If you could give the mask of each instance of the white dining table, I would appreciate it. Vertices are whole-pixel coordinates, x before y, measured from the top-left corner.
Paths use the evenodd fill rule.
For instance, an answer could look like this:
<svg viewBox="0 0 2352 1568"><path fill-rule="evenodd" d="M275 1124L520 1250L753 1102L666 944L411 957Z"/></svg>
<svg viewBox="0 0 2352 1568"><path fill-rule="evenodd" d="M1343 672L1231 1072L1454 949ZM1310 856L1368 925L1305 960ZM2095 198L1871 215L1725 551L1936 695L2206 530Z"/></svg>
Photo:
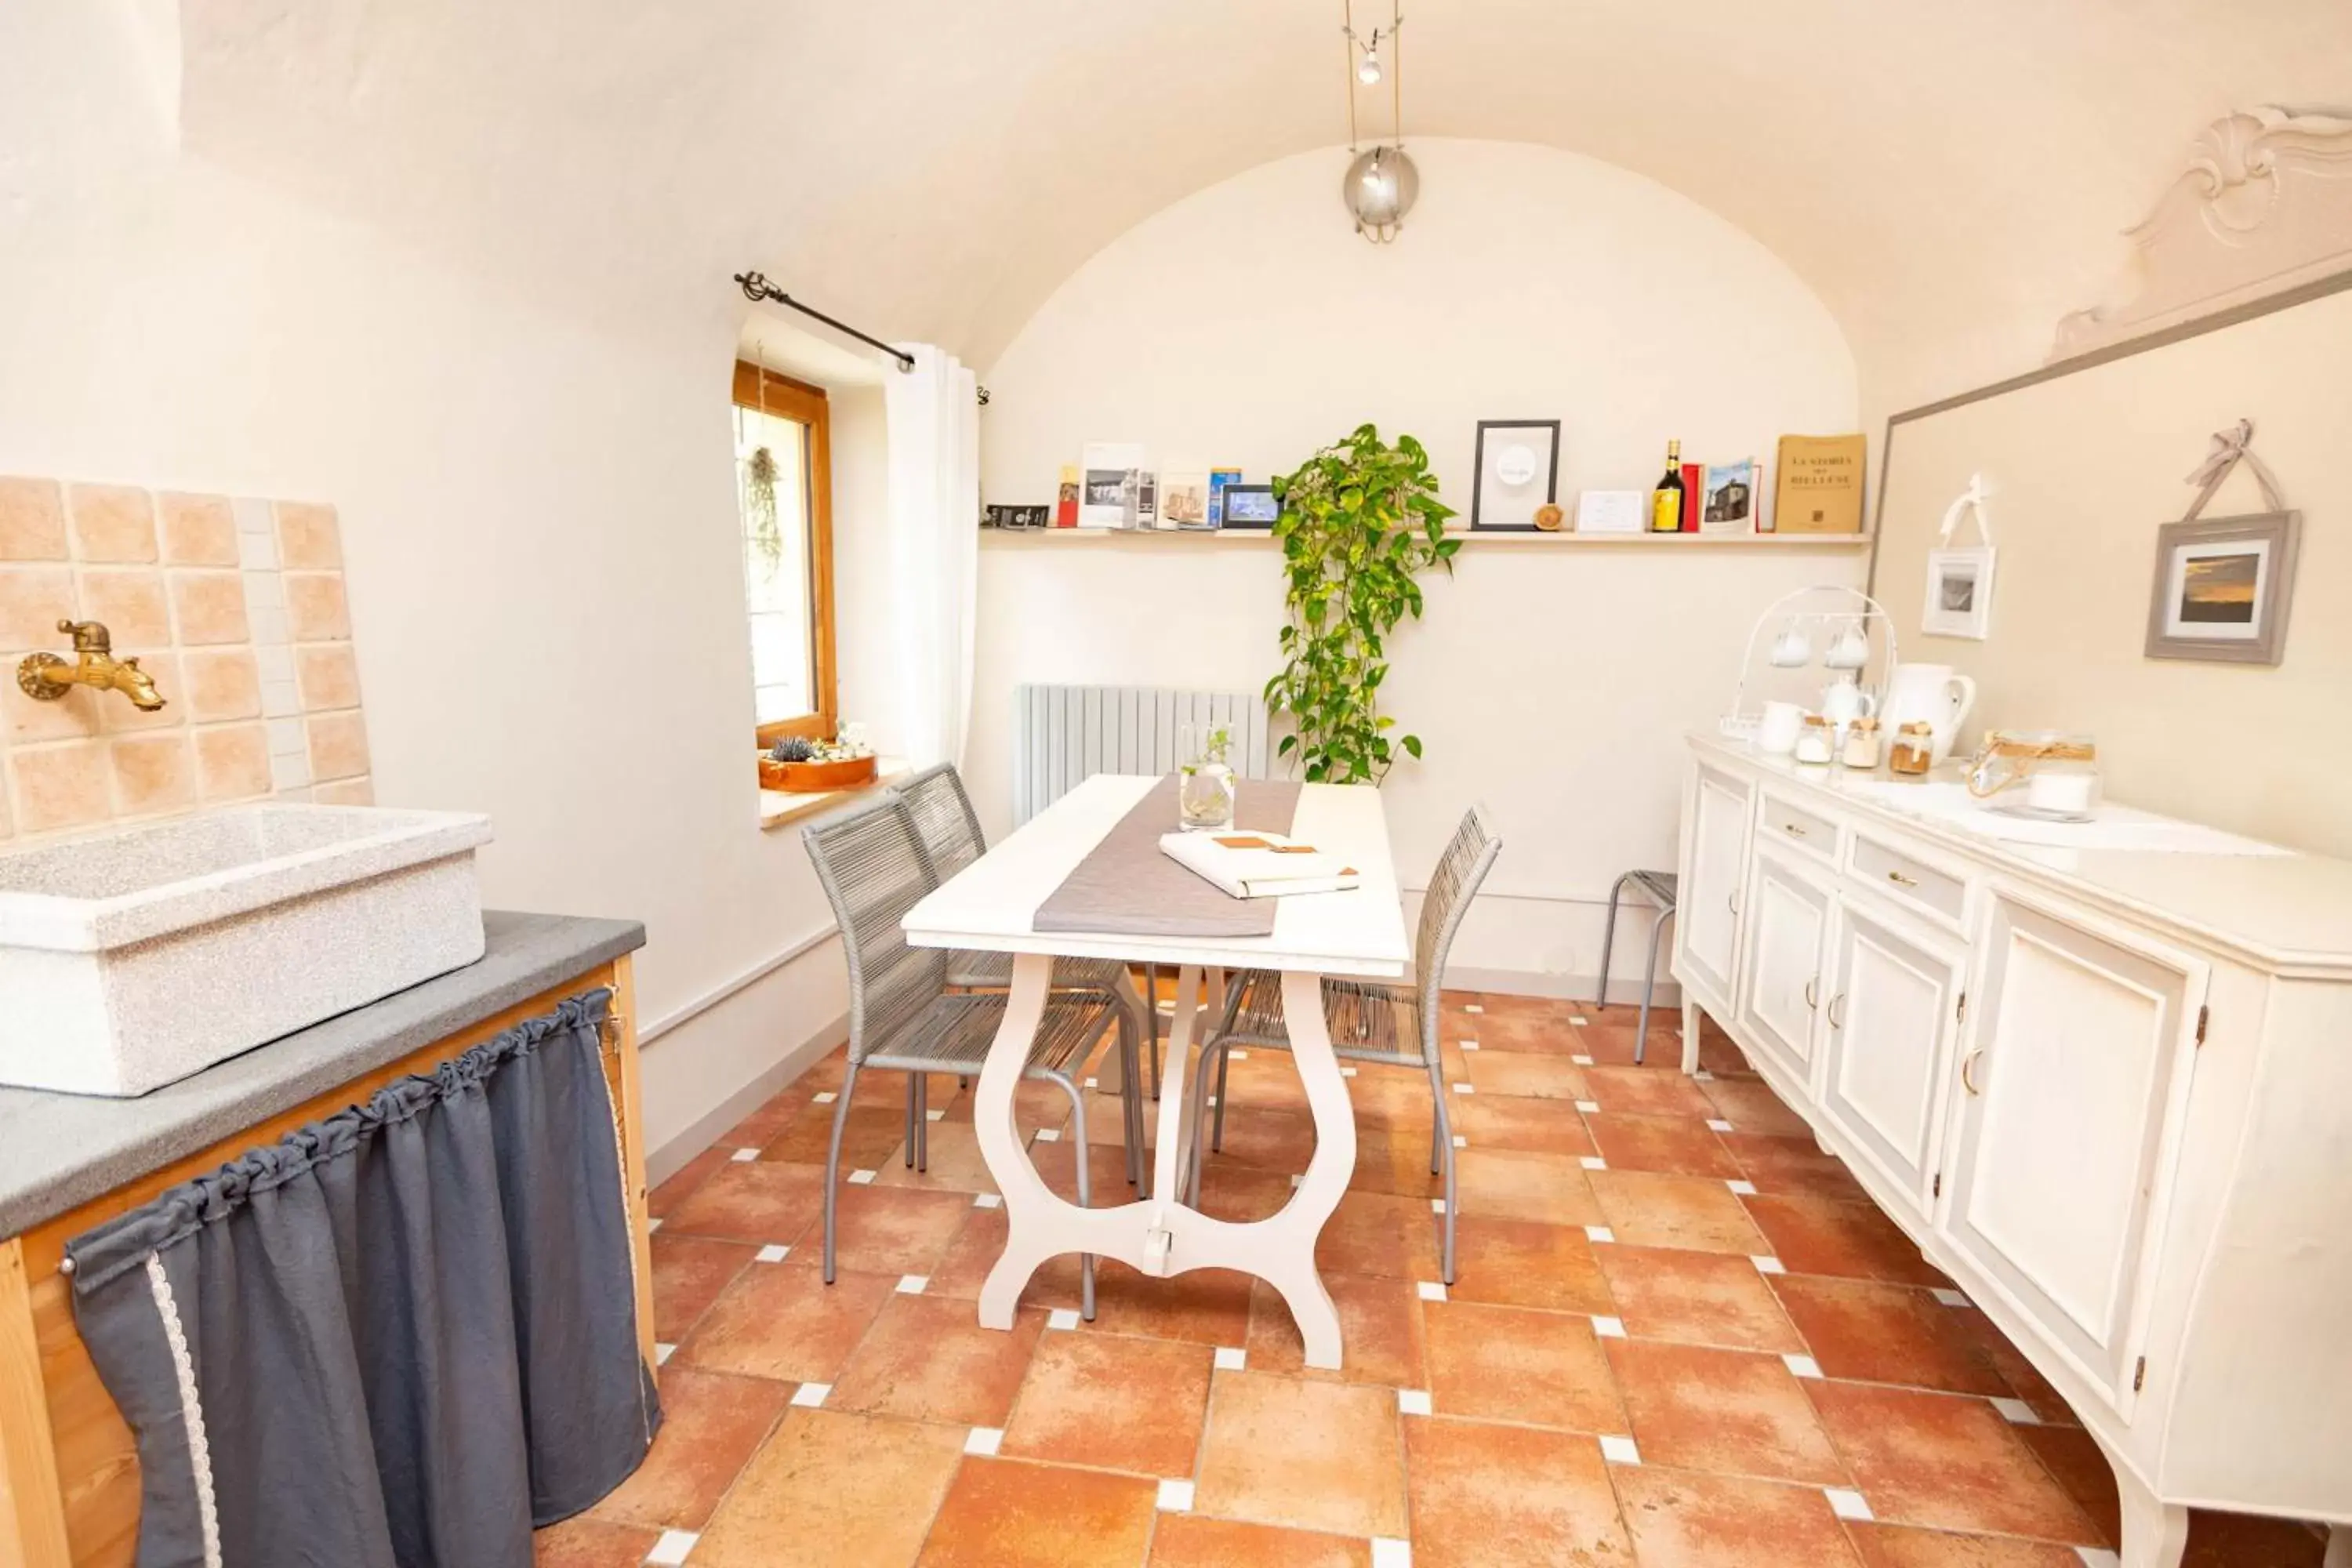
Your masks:
<svg viewBox="0 0 2352 1568"><path fill-rule="evenodd" d="M1380 795L1371 786L1303 785L1290 833L1346 858L1361 875L1357 889L1280 899L1271 936L1204 938L1034 930L1034 911L1160 779L1100 773L1081 784L916 905L901 922L910 944L1014 954L1007 1010L974 1091L976 1140L1008 1215L1009 1237L979 1297L982 1325L1010 1331L1020 1296L1037 1267L1061 1253L1094 1253L1163 1279L1206 1267L1241 1270L1266 1280L1284 1297L1301 1331L1307 1366L1338 1369L1343 1353L1338 1314L1315 1265L1316 1240L1345 1193L1355 1165L1356 1134L1348 1086L1334 1055L1320 999L1324 976L1393 982L1404 975L1410 954ZM1089 957L1172 966L1178 976L1149 1196L1114 1206L1082 1208L1054 1194L1038 1175L1014 1120L1015 1093L1047 995L1055 957ZM1317 1133L1313 1156L1287 1205L1275 1215L1248 1223L1218 1219L1183 1202L1194 1138L1191 1075L1202 1069L1209 1029L1228 973L1249 968L1280 973L1286 1028Z"/></svg>

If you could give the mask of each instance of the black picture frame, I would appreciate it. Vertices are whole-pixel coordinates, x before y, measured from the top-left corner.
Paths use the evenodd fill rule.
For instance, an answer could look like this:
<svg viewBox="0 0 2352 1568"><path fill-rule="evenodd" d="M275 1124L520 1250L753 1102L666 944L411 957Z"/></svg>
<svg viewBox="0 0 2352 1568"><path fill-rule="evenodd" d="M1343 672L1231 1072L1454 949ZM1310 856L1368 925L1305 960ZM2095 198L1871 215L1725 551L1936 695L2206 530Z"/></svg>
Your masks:
<svg viewBox="0 0 2352 1568"><path fill-rule="evenodd" d="M1230 483L1223 487L1223 509L1222 528L1226 531L1271 531L1282 510L1275 499L1271 483L1244 484ZM1243 511L1263 513L1258 517L1235 517L1236 499L1243 500Z"/></svg>
<svg viewBox="0 0 2352 1568"><path fill-rule="evenodd" d="M990 503L984 506L982 527L1010 531L1021 531L1043 529L1050 525L1051 506Z"/></svg>
<svg viewBox="0 0 2352 1568"><path fill-rule="evenodd" d="M1473 484L1469 529L1479 531L1539 531L1532 520L1525 522L1499 522L1489 520L1483 503L1486 472L1485 461L1489 432L1521 432L1542 437L1548 454L1542 504L1556 504L1561 425L1559 419L1478 420L1474 455Z"/></svg>

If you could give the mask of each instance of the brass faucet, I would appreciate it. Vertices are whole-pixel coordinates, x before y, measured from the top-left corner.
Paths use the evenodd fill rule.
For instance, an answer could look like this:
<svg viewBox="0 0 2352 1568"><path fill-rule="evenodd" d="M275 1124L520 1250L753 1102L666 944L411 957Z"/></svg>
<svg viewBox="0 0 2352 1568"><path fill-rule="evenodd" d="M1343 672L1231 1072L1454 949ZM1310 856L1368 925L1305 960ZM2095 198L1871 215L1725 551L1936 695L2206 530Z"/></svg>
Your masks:
<svg viewBox="0 0 2352 1568"><path fill-rule="evenodd" d="M65 698L75 684L123 692L139 710L153 712L166 705L150 676L141 669L136 655L118 660L111 656L110 632L101 622L60 619L57 629L71 636L78 661L70 662L51 653L35 653L22 660L16 676L20 689L36 700L53 701Z"/></svg>

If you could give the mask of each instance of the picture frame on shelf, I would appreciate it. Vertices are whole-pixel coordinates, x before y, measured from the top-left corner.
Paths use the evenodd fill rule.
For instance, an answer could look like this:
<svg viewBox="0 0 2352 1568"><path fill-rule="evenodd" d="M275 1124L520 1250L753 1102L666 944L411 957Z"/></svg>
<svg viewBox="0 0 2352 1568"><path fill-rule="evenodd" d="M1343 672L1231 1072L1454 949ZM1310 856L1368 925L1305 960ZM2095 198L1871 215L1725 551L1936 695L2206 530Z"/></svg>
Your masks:
<svg viewBox="0 0 2352 1568"><path fill-rule="evenodd" d="M2158 534L2144 654L2147 658L2277 666L2283 659L2294 580L2301 522L2299 511L2276 512L2164 523Z"/></svg>
<svg viewBox="0 0 2352 1568"><path fill-rule="evenodd" d="M1173 471L1161 475L1160 521L1161 528L1183 531L1209 531L1217 525L1210 518L1210 479L1206 470Z"/></svg>
<svg viewBox="0 0 2352 1568"><path fill-rule="evenodd" d="M1936 549L1927 552L1926 594L1921 620L1923 634L1982 641L1989 637L1996 552L1991 545Z"/></svg>
<svg viewBox="0 0 2352 1568"><path fill-rule="evenodd" d="M1244 484L1232 483L1223 487L1223 508L1221 526L1223 531L1270 531L1281 514L1281 506L1269 483Z"/></svg>
<svg viewBox="0 0 2352 1568"><path fill-rule="evenodd" d="M1007 531L1040 530L1049 526L1053 508L1047 505L1026 505L990 503L984 508L982 526Z"/></svg>
<svg viewBox="0 0 2352 1568"><path fill-rule="evenodd" d="M1476 426L1470 528L1473 531L1536 531L1538 509L1556 503L1561 421L1554 420L1480 420Z"/></svg>

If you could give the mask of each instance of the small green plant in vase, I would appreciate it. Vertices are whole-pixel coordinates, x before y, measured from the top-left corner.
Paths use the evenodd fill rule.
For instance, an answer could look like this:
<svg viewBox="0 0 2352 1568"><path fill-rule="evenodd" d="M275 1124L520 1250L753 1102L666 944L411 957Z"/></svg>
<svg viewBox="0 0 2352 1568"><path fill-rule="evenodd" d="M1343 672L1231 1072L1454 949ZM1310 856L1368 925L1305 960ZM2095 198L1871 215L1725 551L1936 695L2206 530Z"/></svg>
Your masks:
<svg viewBox="0 0 2352 1568"><path fill-rule="evenodd" d="M1380 689L1389 672L1386 640L1404 616L1421 617L1425 603L1416 576L1434 564L1450 573L1461 542L1444 537L1444 521L1455 513L1440 500L1425 448L1408 434L1391 446L1367 423L1272 484L1283 510L1273 529L1285 554L1286 619L1278 637L1285 666L1264 688L1269 712L1291 714L1295 731L1282 738L1278 752L1297 757L1308 782L1379 784L1402 752L1419 759L1423 750L1418 735L1390 736L1396 721L1380 711Z"/></svg>

